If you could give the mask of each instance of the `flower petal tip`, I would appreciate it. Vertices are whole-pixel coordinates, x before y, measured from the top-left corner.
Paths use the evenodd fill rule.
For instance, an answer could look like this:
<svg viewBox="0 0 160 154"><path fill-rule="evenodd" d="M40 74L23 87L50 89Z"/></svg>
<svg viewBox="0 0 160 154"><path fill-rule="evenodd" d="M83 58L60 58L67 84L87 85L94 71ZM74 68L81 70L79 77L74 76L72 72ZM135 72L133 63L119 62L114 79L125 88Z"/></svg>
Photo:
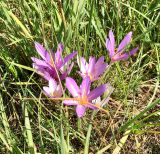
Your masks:
<svg viewBox="0 0 160 154"><path fill-rule="evenodd" d="M34 42L35 47L38 48L36 47L41 46L43 45L38 42Z"/></svg>
<svg viewBox="0 0 160 154"><path fill-rule="evenodd" d="M80 118L84 116L86 109L87 108L81 105L77 105L76 110L77 116Z"/></svg>

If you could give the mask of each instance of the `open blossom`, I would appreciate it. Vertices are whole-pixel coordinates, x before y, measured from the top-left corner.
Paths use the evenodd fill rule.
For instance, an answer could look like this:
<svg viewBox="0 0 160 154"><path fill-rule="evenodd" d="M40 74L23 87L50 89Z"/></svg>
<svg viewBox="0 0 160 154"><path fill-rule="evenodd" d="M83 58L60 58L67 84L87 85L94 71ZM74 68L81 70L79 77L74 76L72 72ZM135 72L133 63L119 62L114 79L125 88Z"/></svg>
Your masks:
<svg viewBox="0 0 160 154"><path fill-rule="evenodd" d="M89 58L89 62L88 64L84 57L80 57L80 60L78 60L78 64L80 68L80 72L79 72L82 77L84 78L88 76L92 82L93 81L94 81L98 79L101 74L105 71L108 66L108 64L104 62L104 58L103 56L101 57L97 60L97 63L95 57L91 57Z"/></svg>
<svg viewBox="0 0 160 154"><path fill-rule="evenodd" d="M47 96L55 98L53 97L61 97L62 95L62 91L61 86L57 84L57 83L54 79L50 78L49 81L49 87L45 86L43 88L44 92Z"/></svg>
<svg viewBox="0 0 160 154"><path fill-rule="evenodd" d="M74 98L70 100L65 100L62 102L66 105L76 105L76 112L78 117L82 117L84 115L87 108L94 109L98 109L93 105L92 101L94 100L103 94L107 89L107 84L102 85L98 87L91 91L90 90L91 81L90 81L89 77L84 78L79 88L78 86L74 79L67 77L66 80L66 86L69 91Z"/></svg>
<svg viewBox="0 0 160 154"><path fill-rule="evenodd" d="M133 55L138 51L138 47L131 50L132 51L126 52L124 51L126 46L130 43L132 35L132 32L129 32L124 38L121 42L118 47L118 49L115 49L115 40L114 35L111 29L109 32L109 38L106 39L106 47L109 52L109 56L110 56L112 62L118 61L121 60L126 60L130 57L129 56Z"/></svg>
<svg viewBox="0 0 160 154"><path fill-rule="evenodd" d="M63 59L62 54L63 48L64 48L62 44L60 43L58 46L57 50L55 54L53 52L49 53L42 45L36 42L35 43L35 47L37 51L42 58L42 60L34 57L31 58L33 62L33 67L37 70L37 74L38 73L44 77L45 79L49 80L51 77L57 80L58 78L56 70L58 70L60 73L60 78L61 80L65 79L65 78L70 72L73 66L72 63L70 66L68 62L78 53L76 51L68 55Z"/></svg>

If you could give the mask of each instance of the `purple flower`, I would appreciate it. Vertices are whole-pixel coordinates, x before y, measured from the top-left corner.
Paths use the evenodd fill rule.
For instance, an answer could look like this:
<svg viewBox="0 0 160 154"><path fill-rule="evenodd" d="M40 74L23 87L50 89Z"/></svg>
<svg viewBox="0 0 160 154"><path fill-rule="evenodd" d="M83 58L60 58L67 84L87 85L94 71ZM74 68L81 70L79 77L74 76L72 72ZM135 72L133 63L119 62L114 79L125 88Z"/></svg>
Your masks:
<svg viewBox="0 0 160 154"><path fill-rule="evenodd" d="M49 55L49 53L42 45L36 42L35 43L35 47L37 51L42 58L42 60L40 59L34 58L36 57L31 57L31 58L33 62L33 67L37 70L37 74L38 73L44 77L45 79L50 80L48 79L53 78L57 80L58 78L56 71L56 68L60 73L60 78L61 80L65 79L65 78L70 72L73 66L73 64L69 65L68 61L69 62L77 53L76 51L68 55L63 59L62 54L62 52L64 48L62 44L60 43L58 46L57 50L55 54L51 52Z"/></svg>
<svg viewBox="0 0 160 154"><path fill-rule="evenodd" d="M93 105L92 101L96 99L98 97L102 95L107 89L107 84L102 85L91 91L90 90L91 81L90 81L89 77L84 78L79 88L78 86L74 79L67 77L66 80L66 86L69 91L74 98L70 100L65 100L62 102L66 105L76 105L76 112L78 117L82 117L84 115L87 108L94 109L98 109Z"/></svg>
<svg viewBox="0 0 160 154"><path fill-rule="evenodd" d="M85 59L82 57L80 57L80 62L78 59L78 64L80 68L80 72L79 72L82 77L84 78L88 76L92 82L93 81L94 81L98 79L101 74L105 71L108 66L108 64L104 62L104 58L103 56L101 57L97 60L97 63L95 57L90 57L89 59L89 63L87 63Z"/></svg>
<svg viewBox="0 0 160 154"><path fill-rule="evenodd" d="M115 40L114 35L111 29L109 32L109 38L106 39L106 47L109 52L109 56L110 56L112 62L118 61L121 60L126 60L130 57L129 56L133 55L138 51L138 47L131 50L132 51L126 52L124 51L125 47L130 43L132 35L132 32L129 32L124 38L121 42L118 47L118 49L115 49Z"/></svg>
<svg viewBox="0 0 160 154"><path fill-rule="evenodd" d="M50 78L49 81L49 87L44 86L43 88L44 92L46 95L46 96L51 97L61 97L62 95L62 90L59 84L58 86L57 83L54 79Z"/></svg>

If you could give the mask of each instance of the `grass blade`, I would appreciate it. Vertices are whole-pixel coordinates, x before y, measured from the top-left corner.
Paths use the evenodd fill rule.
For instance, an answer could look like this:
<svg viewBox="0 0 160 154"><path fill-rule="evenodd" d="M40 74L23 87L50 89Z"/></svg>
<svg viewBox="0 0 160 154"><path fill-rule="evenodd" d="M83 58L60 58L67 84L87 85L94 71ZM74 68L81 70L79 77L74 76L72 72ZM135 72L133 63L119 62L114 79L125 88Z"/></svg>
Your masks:
<svg viewBox="0 0 160 154"><path fill-rule="evenodd" d="M129 130L125 132L124 135L120 140L120 141L114 150L112 154L119 154L120 152L120 151L124 145L127 140L128 137L130 133L130 130Z"/></svg>
<svg viewBox="0 0 160 154"><path fill-rule="evenodd" d="M141 117L148 111L153 108L158 104L160 104L160 99L158 99L156 100L148 106L141 112L132 119L130 120L119 129L119 131L123 131L129 127L131 125L137 120Z"/></svg>

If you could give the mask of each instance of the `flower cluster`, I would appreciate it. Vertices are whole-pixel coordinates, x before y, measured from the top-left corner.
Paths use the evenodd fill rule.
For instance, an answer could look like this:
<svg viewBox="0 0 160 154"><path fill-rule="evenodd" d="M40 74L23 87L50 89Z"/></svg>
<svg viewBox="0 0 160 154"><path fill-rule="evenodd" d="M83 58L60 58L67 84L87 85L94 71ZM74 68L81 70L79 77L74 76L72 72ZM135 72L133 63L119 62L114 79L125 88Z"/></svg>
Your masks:
<svg viewBox="0 0 160 154"><path fill-rule="evenodd" d="M38 59L34 57L31 58L33 62L33 67L37 72L39 74L48 81L48 86L43 87L44 93L47 96L53 98L59 98L63 96L62 90L62 86L61 81L65 79L65 83L66 87L70 93L74 98L67 98L62 101L64 105L72 106L72 105L76 106L76 112L78 117L84 116L86 109L89 108L95 110L103 106L108 102L110 94L111 94L113 89L109 83L103 84L91 90L91 86L93 82L99 79L100 77L106 70L110 66L105 62L105 58L102 56L97 61L95 57L90 57L88 62L84 57L77 57L77 61L79 68L77 72L82 78L82 82L80 86L78 86L75 80L69 76L73 66L73 61L72 63L69 61L77 55L77 51L75 51L63 58L62 54L64 47L61 43L59 44L56 52L48 51L40 44L36 42L35 47L37 51L42 58L43 59ZM129 58L129 56L135 54L139 48L135 48L128 52L124 51L125 47L131 42L132 32L129 32L124 38L119 45L117 50L115 47L115 41L113 32L110 29L109 36L106 40L106 47L109 53L109 56L111 60L111 63L122 60L125 60ZM101 100L100 96L104 93L108 93L107 97Z"/></svg>
<svg viewBox="0 0 160 154"><path fill-rule="evenodd" d="M39 74L47 80L49 81L50 79L51 78L56 80L57 82L59 76L61 80L65 79L66 77L70 72L73 66L71 63L69 66L69 61L78 53L75 51L72 53L63 58L62 56L62 52L64 48L64 46L60 43L58 46L56 53L54 55L52 51L48 52L42 45L36 42L35 43L35 47L37 51L42 58L44 60L38 59L34 57L31 58L33 62L33 68L35 68ZM58 69L58 73L57 71Z"/></svg>

